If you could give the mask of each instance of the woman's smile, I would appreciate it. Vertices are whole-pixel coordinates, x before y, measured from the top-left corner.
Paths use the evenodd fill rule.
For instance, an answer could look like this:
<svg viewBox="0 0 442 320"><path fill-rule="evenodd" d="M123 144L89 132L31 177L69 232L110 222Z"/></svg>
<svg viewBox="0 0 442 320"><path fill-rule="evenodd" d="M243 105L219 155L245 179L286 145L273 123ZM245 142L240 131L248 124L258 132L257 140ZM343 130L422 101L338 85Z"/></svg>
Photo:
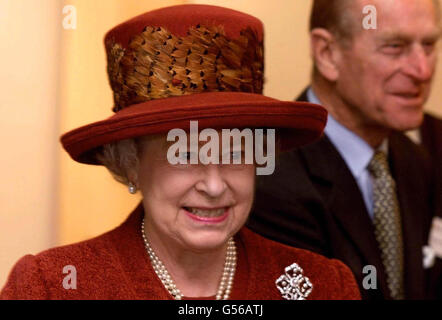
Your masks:
<svg viewBox="0 0 442 320"><path fill-rule="evenodd" d="M230 212L230 207L225 207L212 208L190 207L183 207L184 211L187 215L189 217L193 220L198 222L205 223L214 224L223 222L227 219Z"/></svg>

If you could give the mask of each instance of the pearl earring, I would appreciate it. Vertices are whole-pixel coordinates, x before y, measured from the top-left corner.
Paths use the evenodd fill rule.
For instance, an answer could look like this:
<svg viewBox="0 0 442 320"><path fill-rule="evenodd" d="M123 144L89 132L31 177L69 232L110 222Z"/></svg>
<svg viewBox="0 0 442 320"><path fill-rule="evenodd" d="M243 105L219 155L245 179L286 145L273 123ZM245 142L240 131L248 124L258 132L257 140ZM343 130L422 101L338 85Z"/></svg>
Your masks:
<svg viewBox="0 0 442 320"><path fill-rule="evenodd" d="M137 187L131 182L129 182L128 189L130 194L135 194L137 191Z"/></svg>

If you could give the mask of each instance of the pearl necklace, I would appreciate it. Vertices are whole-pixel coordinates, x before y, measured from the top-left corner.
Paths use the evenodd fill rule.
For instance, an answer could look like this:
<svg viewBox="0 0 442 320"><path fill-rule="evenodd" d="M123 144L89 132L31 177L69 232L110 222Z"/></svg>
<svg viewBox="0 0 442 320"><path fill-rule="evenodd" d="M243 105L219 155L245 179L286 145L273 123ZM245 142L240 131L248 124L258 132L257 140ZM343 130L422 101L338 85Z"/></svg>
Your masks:
<svg viewBox="0 0 442 320"><path fill-rule="evenodd" d="M228 300L231 292L234 277L236 269L236 263L237 259L236 254L236 247L233 238L229 238L225 263L221 280L216 295L216 300ZM142 235L147 253L148 253L153 268L163 285L176 300L181 300L183 296L166 269L161 260L157 257L145 235L144 221L143 219L141 226Z"/></svg>

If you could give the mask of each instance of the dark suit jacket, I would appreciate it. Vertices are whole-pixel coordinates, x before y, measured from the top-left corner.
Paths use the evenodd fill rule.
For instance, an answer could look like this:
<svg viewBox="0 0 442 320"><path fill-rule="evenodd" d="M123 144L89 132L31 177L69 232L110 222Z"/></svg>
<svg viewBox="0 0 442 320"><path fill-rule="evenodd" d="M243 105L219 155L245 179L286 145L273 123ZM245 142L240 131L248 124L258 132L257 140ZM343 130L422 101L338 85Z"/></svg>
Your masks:
<svg viewBox="0 0 442 320"><path fill-rule="evenodd" d="M442 119L438 118L427 113L425 115L423 123L420 129L421 137L421 145L424 149L431 156L435 170L436 183L435 194L436 195L435 202L435 211L436 215L442 218L442 143ZM432 291L435 291L437 299L442 299L442 259L438 258L432 271L430 283L433 287Z"/></svg>
<svg viewBox="0 0 442 320"><path fill-rule="evenodd" d="M374 228L365 206L362 195L355 180L343 159L328 138L325 136L316 143L281 155L273 175L259 177L255 205L247 225L253 230L272 239L294 246L308 249L341 260L351 268L360 287L363 299L390 299L386 278L374 232ZM405 288L407 299L423 299L427 297L427 277L423 267L422 247L426 244L432 216L433 191L431 165L428 159L413 142L400 133L393 133L389 140L389 157L392 174L396 180L402 220L404 244ZM377 271L377 289L365 290L362 285L365 275L362 268L367 265L374 265ZM297 100L306 101L306 93Z"/></svg>
<svg viewBox="0 0 442 320"><path fill-rule="evenodd" d="M435 165L442 165L442 119L436 117L429 114L425 114L424 120L422 125L420 129L421 135L422 144L425 149L429 151L431 155L434 160Z"/></svg>
<svg viewBox="0 0 442 320"><path fill-rule="evenodd" d="M429 154L432 159L434 168L435 168L437 180L437 185L436 212L438 216L442 217L442 119L438 118L427 113L425 115L423 123L420 129L421 137L421 145L424 149Z"/></svg>

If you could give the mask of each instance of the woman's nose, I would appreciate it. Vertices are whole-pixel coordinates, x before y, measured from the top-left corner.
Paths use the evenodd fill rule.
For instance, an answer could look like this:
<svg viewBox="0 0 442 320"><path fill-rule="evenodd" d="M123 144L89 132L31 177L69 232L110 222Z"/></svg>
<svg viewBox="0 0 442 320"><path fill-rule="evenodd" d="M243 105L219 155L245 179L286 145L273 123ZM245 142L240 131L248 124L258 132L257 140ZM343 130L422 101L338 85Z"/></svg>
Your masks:
<svg viewBox="0 0 442 320"><path fill-rule="evenodd" d="M214 164L204 165L202 176L195 186L196 190L200 192L205 193L208 197L213 198L217 198L222 196L227 189L227 185L225 181L219 165Z"/></svg>

